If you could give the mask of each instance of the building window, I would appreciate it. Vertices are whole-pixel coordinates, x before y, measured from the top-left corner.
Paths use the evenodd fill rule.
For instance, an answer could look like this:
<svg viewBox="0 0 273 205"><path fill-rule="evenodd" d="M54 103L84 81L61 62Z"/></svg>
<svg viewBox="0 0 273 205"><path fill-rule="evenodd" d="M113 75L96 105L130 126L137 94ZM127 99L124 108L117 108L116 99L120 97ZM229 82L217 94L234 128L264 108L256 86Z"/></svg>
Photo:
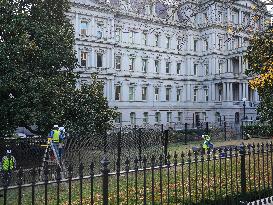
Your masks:
<svg viewBox="0 0 273 205"><path fill-rule="evenodd" d="M205 51L208 51L209 49L209 45L207 40L204 41L205 47Z"/></svg>
<svg viewBox="0 0 273 205"><path fill-rule="evenodd" d="M204 66L205 72L205 76L208 76L209 74L209 68L208 64L205 64Z"/></svg>
<svg viewBox="0 0 273 205"><path fill-rule="evenodd" d="M147 70L147 59L142 59L142 72L145 72L146 74Z"/></svg>
<svg viewBox="0 0 273 205"><path fill-rule="evenodd" d="M203 13L203 16L204 24L207 24L208 22L208 17L207 13Z"/></svg>
<svg viewBox="0 0 273 205"><path fill-rule="evenodd" d="M180 102L181 100L181 89L177 89L177 101Z"/></svg>
<svg viewBox="0 0 273 205"><path fill-rule="evenodd" d="M121 87L122 86L119 85L115 86L115 99L116 101L120 101L121 99Z"/></svg>
<svg viewBox="0 0 273 205"><path fill-rule="evenodd" d="M223 13L222 12L218 12L218 21L221 23L223 23Z"/></svg>
<svg viewBox="0 0 273 205"><path fill-rule="evenodd" d="M97 53L97 67L102 67L102 62L103 54L99 53Z"/></svg>
<svg viewBox="0 0 273 205"><path fill-rule="evenodd" d="M167 122L170 123L172 122L172 112L167 112Z"/></svg>
<svg viewBox="0 0 273 205"><path fill-rule="evenodd" d="M87 35L88 23L87 21L83 20L82 20L80 24L80 31L81 35L87 36L85 35Z"/></svg>
<svg viewBox="0 0 273 205"><path fill-rule="evenodd" d="M199 40L194 40L194 51L196 52L197 51L198 41Z"/></svg>
<svg viewBox="0 0 273 205"><path fill-rule="evenodd" d="M131 125L135 125L136 123L136 116L135 112L131 112L130 115L130 121Z"/></svg>
<svg viewBox="0 0 273 205"><path fill-rule="evenodd" d="M159 35L157 33L155 36L155 46L158 47L159 45Z"/></svg>
<svg viewBox="0 0 273 205"><path fill-rule="evenodd" d="M182 122L183 117L183 113L182 112L178 112L178 122Z"/></svg>
<svg viewBox="0 0 273 205"><path fill-rule="evenodd" d="M117 117L115 119L115 123L116 123L120 124L122 121L122 113L119 113Z"/></svg>
<svg viewBox="0 0 273 205"><path fill-rule="evenodd" d="M97 24L97 38L100 39L103 37L103 25L101 24Z"/></svg>
<svg viewBox="0 0 273 205"><path fill-rule="evenodd" d="M197 102L198 93L198 89L194 89L193 97L193 101L196 102Z"/></svg>
<svg viewBox="0 0 273 205"><path fill-rule="evenodd" d="M209 100L208 89L207 88L204 90L205 94L205 101L208 102Z"/></svg>
<svg viewBox="0 0 273 205"><path fill-rule="evenodd" d="M219 63L218 70L218 74L221 74L223 71L223 63Z"/></svg>
<svg viewBox="0 0 273 205"><path fill-rule="evenodd" d="M159 88L156 87L154 90L154 99L155 101L159 101Z"/></svg>
<svg viewBox="0 0 273 205"><path fill-rule="evenodd" d="M131 31L129 33L129 43L134 44L135 40L135 32Z"/></svg>
<svg viewBox="0 0 273 205"><path fill-rule="evenodd" d="M223 39L219 39L219 50L223 50Z"/></svg>
<svg viewBox="0 0 273 205"><path fill-rule="evenodd" d="M148 112L144 112L143 115L143 123L146 124L148 123Z"/></svg>
<svg viewBox="0 0 273 205"><path fill-rule="evenodd" d="M115 61L115 66L116 70L121 70L121 56L116 56Z"/></svg>
<svg viewBox="0 0 273 205"><path fill-rule="evenodd" d="M116 41L116 42L120 42L121 40L121 29L116 29L115 33Z"/></svg>
<svg viewBox="0 0 273 205"><path fill-rule="evenodd" d="M170 37L166 37L166 48L169 49L170 47Z"/></svg>
<svg viewBox="0 0 273 205"><path fill-rule="evenodd" d="M198 68L198 64L194 64L194 68L193 73L196 77L197 76Z"/></svg>
<svg viewBox="0 0 273 205"><path fill-rule="evenodd" d="M133 71L134 69L135 58L129 58L129 71Z"/></svg>
<svg viewBox="0 0 273 205"><path fill-rule="evenodd" d="M181 74L181 63L177 63L177 73L178 75Z"/></svg>
<svg viewBox="0 0 273 205"><path fill-rule="evenodd" d="M161 113L160 112L156 112L155 115L155 121L156 123L160 123L161 121Z"/></svg>
<svg viewBox="0 0 273 205"><path fill-rule="evenodd" d="M147 87L142 87L142 100L145 101L147 100Z"/></svg>
<svg viewBox="0 0 273 205"><path fill-rule="evenodd" d="M178 51L181 50L181 44L180 46L181 42L181 39L178 39L177 42L177 49Z"/></svg>
<svg viewBox="0 0 273 205"><path fill-rule="evenodd" d="M135 99L135 88L136 87L132 86L130 87L129 88L129 101L134 101Z"/></svg>
<svg viewBox="0 0 273 205"><path fill-rule="evenodd" d="M143 41L144 45L148 46L147 45L147 33L143 33Z"/></svg>
<svg viewBox="0 0 273 205"><path fill-rule="evenodd" d="M172 88L166 88L166 101L170 101L171 89Z"/></svg>
<svg viewBox="0 0 273 205"><path fill-rule="evenodd" d="M159 61L157 60L154 61L155 65L155 73L159 73Z"/></svg>
<svg viewBox="0 0 273 205"><path fill-rule="evenodd" d="M166 62L166 73L169 74L170 72L170 62Z"/></svg>
<svg viewBox="0 0 273 205"><path fill-rule="evenodd" d="M82 67L86 67L87 65L87 61L88 53L86 52L81 52L81 65Z"/></svg>

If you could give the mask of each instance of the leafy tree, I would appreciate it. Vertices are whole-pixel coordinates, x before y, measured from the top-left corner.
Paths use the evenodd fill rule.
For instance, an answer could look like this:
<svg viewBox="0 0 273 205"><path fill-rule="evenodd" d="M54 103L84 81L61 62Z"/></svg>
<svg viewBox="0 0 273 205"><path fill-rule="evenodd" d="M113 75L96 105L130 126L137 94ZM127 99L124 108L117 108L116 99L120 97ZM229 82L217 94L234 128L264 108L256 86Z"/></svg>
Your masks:
<svg viewBox="0 0 273 205"><path fill-rule="evenodd" d="M273 125L273 39L273 27L269 27L269 28L262 32L256 33L250 41L250 45L247 53L247 57L249 64L249 68L246 73L255 77L250 81L250 85L253 89L257 89L260 96L261 100L258 110L261 116L262 120L268 121L269 123Z"/></svg>
<svg viewBox="0 0 273 205"><path fill-rule="evenodd" d="M115 112L108 107L106 99L103 96L101 83L96 81L90 85L85 85L80 89L76 89L76 83L79 76L73 72L76 65L75 53L73 48L74 44L74 34L73 27L65 16L65 12L69 9L69 4L68 0L1 0L0 3L0 107L0 130L2 135L12 134L17 126L23 126L28 128L38 134L46 134L51 128L53 124L57 123L67 125L68 130L76 132L80 129L82 134L98 130L105 129L110 125L109 120L115 117ZM31 129L30 125L36 125L35 131Z"/></svg>

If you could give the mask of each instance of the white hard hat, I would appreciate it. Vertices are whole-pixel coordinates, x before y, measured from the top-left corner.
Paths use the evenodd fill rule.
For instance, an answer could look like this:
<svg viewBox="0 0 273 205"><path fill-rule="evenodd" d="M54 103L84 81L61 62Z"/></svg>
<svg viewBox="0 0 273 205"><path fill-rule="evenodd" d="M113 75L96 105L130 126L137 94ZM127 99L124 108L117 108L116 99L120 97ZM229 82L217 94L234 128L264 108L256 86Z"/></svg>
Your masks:
<svg viewBox="0 0 273 205"><path fill-rule="evenodd" d="M65 131L65 128L63 127L59 127L60 132L61 131Z"/></svg>
<svg viewBox="0 0 273 205"><path fill-rule="evenodd" d="M11 154L11 150L7 150L7 154Z"/></svg>
<svg viewBox="0 0 273 205"><path fill-rule="evenodd" d="M58 128L58 125L55 125L52 127L57 128Z"/></svg>

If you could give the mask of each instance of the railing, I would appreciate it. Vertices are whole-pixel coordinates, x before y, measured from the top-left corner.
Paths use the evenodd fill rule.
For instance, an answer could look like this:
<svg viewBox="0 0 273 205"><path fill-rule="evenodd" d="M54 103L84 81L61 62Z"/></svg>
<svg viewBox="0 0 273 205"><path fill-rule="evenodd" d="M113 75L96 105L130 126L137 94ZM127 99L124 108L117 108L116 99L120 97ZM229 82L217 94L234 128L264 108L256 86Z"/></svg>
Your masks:
<svg viewBox="0 0 273 205"><path fill-rule="evenodd" d="M157 159L153 155L149 161L145 156L142 160L137 158L131 162L128 158L125 162L125 170L110 173L108 167L109 161L104 157L101 163L101 174L94 175L94 162L85 168L81 162L77 172L78 176L73 178L73 167L69 166L66 178L61 178L61 169L56 169L56 178L53 182L48 180L48 170L46 165L43 172L43 182L36 182L35 177L37 174L34 168L32 172L33 180L31 184L22 184L21 176L24 174L22 168L18 173L18 177L17 186L9 187L7 182L0 189L4 196L0 200L0 204L37 204L101 204L105 205L112 204L218 204L244 204L256 200L263 203L263 199L273 195L273 144L271 142L264 144L250 144L246 146L242 145L238 147L226 147L220 150L214 149L206 153L202 152L191 152L178 154L173 152L172 157L169 153L164 161L164 156L160 155ZM90 174L85 177L83 173L86 168L88 169ZM267 202L272 203L271 198L267 198Z"/></svg>

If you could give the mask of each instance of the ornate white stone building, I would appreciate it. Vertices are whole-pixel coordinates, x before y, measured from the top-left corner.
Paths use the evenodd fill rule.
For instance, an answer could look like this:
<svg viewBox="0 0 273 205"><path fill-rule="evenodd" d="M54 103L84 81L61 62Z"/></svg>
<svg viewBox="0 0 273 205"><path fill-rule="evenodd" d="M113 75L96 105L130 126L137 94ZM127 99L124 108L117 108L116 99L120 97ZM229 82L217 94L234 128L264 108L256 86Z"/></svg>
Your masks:
<svg viewBox="0 0 273 205"><path fill-rule="evenodd" d="M141 3L131 0L113 0L109 1L91 0L71 0L72 6L68 15L75 28L75 32L77 57L79 61L77 72L81 73L81 83L89 81L91 73L97 73L99 78L105 82L105 95L111 107L117 106L121 115L115 122L123 125L148 123L172 124L179 123L218 122L222 120L237 123L242 119L243 105L242 99L246 97L246 116L250 119L256 119L256 107L259 100L257 92L250 89L248 85L248 78L244 73L249 64L243 57L248 45L248 39L253 30L262 28L264 24L264 14L267 9L258 10L254 8L261 8L261 1L237 1L233 3L216 3L210 0L180 0L179 10L169 4L165 5L159 2L151 1Z"/></svg>

